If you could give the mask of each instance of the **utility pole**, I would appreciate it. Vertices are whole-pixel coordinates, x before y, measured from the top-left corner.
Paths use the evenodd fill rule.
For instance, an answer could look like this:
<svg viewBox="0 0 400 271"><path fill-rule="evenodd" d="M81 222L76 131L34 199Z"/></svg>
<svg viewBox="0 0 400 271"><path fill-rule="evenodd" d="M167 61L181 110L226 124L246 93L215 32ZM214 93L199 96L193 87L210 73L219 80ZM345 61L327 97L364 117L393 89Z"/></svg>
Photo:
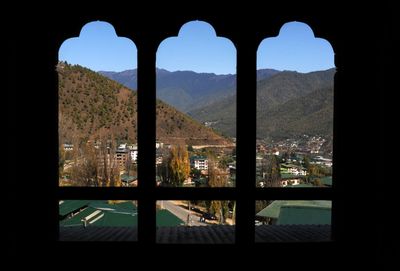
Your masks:
<svg viewBox="0 0 400 271"><path fill-rule="evenodd" d="M190 200L188 200L188 211L189 209L188 218L188 222L187 223L189 227L190 224L191 216L190 215L190 211L191 209L190 204Z"/></svg>

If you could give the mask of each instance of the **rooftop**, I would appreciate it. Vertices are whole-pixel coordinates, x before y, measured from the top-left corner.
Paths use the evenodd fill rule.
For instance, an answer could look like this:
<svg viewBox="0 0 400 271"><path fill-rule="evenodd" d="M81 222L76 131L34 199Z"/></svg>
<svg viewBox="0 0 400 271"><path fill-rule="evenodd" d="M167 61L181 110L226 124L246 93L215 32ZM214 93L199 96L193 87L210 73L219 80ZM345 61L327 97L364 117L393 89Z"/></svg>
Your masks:
<svg viewBox="0 0 400 271"><path fill-rule="evenodd" d="M233 244L235 241L235 226L219 225L218 226L198 227L161 227L157 229L157 235L156 239L157 243L172 243L177 244L181 243L185 244L189 243L202 244ZM264 225L255 227L255 243L268 242L327 242L331 240L331 227L328 225ZM60 241L137 241L137 227L98 227L94 226L85 228L81 227L60 227Z"/></svg>
<svg viewBox="0 0 400 271"><path fill-rule="evenodd" d="M303 217L310 217L317 215L320 211L322 217L325 218L325 213L331 211L332 201L312 200L275 200L268 206L256 214L256 216L267 217L276 219L280 220L281 207L287 207L294 208L290 210L286 209L283 214L291 213L291 216L298 218ZM299 219L298 223L296 223L296 220L290 220L290 224L304 224L304 219ZM312 210L317 207L316 211ZM298 214L293 214L298 211ZM314 219L310 222L314 222L315 218ZM322 221L326 221L324 218ZM306 223L309 224L314 224L312 223Z"/></svg>
<svg viewBox="0 0 400 271"><path fill-rule="evenodd" d="M328 176L324 177L320 179L322 183L323 184L327 186L332 186L332 176Z"/></svg>
<svg viewBox="0 0 400 271"><path fill-rule="evenodd" d="M193 160L204 160L208 158L205 156L191 156L190 159Z"/></svg>
<svg viewBox="0 0 400 271"><path fill-rule="evenodd" d="M331 208L326 207L308 206L281 206L280 210L280 214L277 221L277 225L308 225L306 224L315 225L331 225Z"/></svg>
<svg viewBox="0 0 400 271"><path fill-rule="evenodd" d="M59 215L63 216L80 209L88 205L90 201L88 200L61 200L63 201L59 201Z"/></svg>
<svg viewBox="0 0 400 271"><path fill-rule="evenodd" d="M185 222L180 219L169 211L164 209L160 210L157 210L156 215L157 226L162 226L160 227L166 226L171 227L176 226L185 225Z"/></svg>

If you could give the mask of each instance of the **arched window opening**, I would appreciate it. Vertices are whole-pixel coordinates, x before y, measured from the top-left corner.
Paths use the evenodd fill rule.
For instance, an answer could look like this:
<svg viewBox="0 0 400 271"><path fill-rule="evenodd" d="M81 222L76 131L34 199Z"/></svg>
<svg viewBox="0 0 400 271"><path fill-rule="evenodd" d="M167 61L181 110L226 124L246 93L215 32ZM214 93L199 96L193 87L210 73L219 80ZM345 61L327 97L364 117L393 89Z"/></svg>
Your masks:
<svg viewBox="0 0 400 271"><path fill-rule="evenodd" d="M315 38L311 28L304 23L292 22L283 26L278 37L264 39L258 48L257 77L257 187L309 187L328 187L332 185L332 154L333 132L333 83L335 71L333 62L334 58L332 47L326 40Z"/></svg>
<svg viewBox="0 0 400 271"><path fill-rule="evenodd" d="M137 54L135 45L131 40L117 36L113 27L109 23L97 21L86 24L82 29L79 37L68 39L62 44L59 50L59 61L57 68L59 80L59 186L87 186L94 187L117 186L136 186L137 134L136 65Z"/></svg>
<svg viewBox="0 0 400 271"><path fill-rule="evenodd" d="M137 187L137 137L136 60L137 56L135 44L131 40L117 36L112 24L98 21L86 24L82 29L79 37L67 39L60 47L57 69L59 81L58 95L59 167L59 186L112 187ZM137 241L137 200L91 200L61 199L59 203L59 240L64 241Z"/></svg>
<svg viewBox="0 0 400 271"><path fill-rule="evenodd" d="M335 70L334 65L334 53L332 47L326 40L315 37L312 30L308 25L298 22L291 22L283 25L277 37L264 39L259 46L257 54L257 112L256 165L256 187L261 188L330 188L332 184L334 81ZM305 225L310 232L317 231L322 234L315 240L306 236L304 241L325 241L330 240L330 233L332 201L321 201L312 199L302 200L279 200L268 199L256 201L255 207L256 241L269 241L262 237L264 225L269 226L279 231L279 225ZM319 228L313 228L312 224L324 225ZM319 231L324 228L324 232Z"/></svg>
<svg viewBox="0 0 400 271"><path fill-rule="evenodd" d="M211 25L201 21L192 21L183 25L177 37L168 38L161 43L157 52L157 75L156 136L157 140L156 145L157 185L163 187L235 187L235 175L236 163L235 148L236 126L236 53L235 47L228 39L217 36Z"/></svg>

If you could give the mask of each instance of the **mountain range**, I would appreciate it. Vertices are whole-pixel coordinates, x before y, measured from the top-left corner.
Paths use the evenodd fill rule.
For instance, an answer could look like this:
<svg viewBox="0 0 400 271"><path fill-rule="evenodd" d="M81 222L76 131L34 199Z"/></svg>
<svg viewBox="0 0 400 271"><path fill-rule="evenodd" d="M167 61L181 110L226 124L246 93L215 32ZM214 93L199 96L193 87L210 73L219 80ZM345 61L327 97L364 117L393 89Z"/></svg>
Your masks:
<svg viewBox="0 0 400 271"><path fill-rule="evenodd" d="M292 71L279 71L271 69L257 70L257 138L287 138L302 134L315 134L327 136L331 136L333 131L333 85L334 69L307 73L300 73ZM236 75L217 75L210 73L196 73L192 71L185 71L171 72L157 68L157 97L200 122L204 123L225 135L232 137L236 137ZM136 69L122 72L100 72L106 76L128 86L136 84Z"/></svg>
<svg viewBox="0 0 400 271"><path fill-rule="evenodd" d="M135 143L137 139L137 93L122 85L86 68L76 65L72 66L60 61L57 67L59 79L59 132L60 142L72 142L77 139L81 141L86 140L93 140L99 137L112 135L118 140L128 141ZM156 130L157 139L165 143L173 144L182 143L189 145L224 144L229 144L230 140L219 135L213 129L208 128L164 102L158 100L156 104L157 123Z"/></svg>
<svg viewBox="0 0 400 271"><path fill-rule="evenodd" d="M156 69L157 98L173 106L180 111L185 112L196 109L201 108L214 102L235 94L236 88L236 75L229 74L223 75L217 75L213 73L198 73L191 71L176 71L172 72L162 69ZM101 71L99 73L113 80L118 82L131 89L137 89L137 69L119 72ZM272 69L262 69L257 72L259 79L264 79L280 72Z"/></svg>
<svg viewBox="0 0 400 271"><path fill-rule="evenodd" d="M304 134L331 136L333 132L333 79L335 71L334 69L308 73L301 73L290 71L284 71L257 82L257 137L279 139L292 137ZM236 94L202 108L193 110L187 113L191 116L201 122L207 123L212 127L228 136L235 137L236 109Z"/></svg>

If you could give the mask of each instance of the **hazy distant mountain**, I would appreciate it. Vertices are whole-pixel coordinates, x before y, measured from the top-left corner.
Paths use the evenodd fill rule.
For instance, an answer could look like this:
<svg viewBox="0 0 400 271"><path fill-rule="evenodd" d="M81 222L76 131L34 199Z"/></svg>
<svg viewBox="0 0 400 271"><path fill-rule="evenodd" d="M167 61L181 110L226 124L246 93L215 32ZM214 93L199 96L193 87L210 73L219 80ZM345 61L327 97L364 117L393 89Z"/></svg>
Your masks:
<svg viewBox="0 0 400 271"><path fill-rule="evenodd" d="M137 69L132 69L134 70L126 70L121 72L107 71L99 71L100 74L109 78L110 79L120 83L121 84L130 89L135 90L137 89Z"/></svg>
<svg viewBox="0 0 400 271"><path fill-rule="evenodd" d="M333 110L333 77L335 72L334 68L329 70L307 73L306 74L288 71L281 72L258 82L257 87L257 122L258 126L257 135L260 138L272 137L277 138L284 138L306 133L307 134L318 134L331 135L333 130L332 126ZM190 111L189 115L202 122L207 122L210 126L226 135L235 136L236 110L236 94L223 100L218 101L205 107Z"/></svg>
<svg viewBox="0 0 400 271"><path fill-rule="evenodd" d="M136 143L137 125L137 107L136 92L129 89L116 82L86 68L77 65L73 66L64 63L60 63L57 68L59 76L59 129L60 141L73 141L73 138L88 139L93 139L101 135L112 133L116 139L128 140ZM217 134L210 128L205 127L201 124L167 104L158 100L156 109L157 117L157 138L165 143L174 143L181 142L192 145L215 144L224 144L230 141Z"/></svg>
<svg viewBox="0 0 400 271"><path fill-rule="evenodd" d="M203 107L218 100L222 99L235 94L236 86L236 75L229 74L225 75L218 75L211 73L198 73L191 71L181 71L171 72L161 69L157 69L157 97L167 103L173 106L183 112ZM132 89L137 89L137 69L120 72L115 72L101 71L99 73ZM257 72L260 80L267 78L279 72L280 71L269 69L264 69Z"/></svg>
<svg viewBox="0 0 400 271"><path fill-rule="evenodd" d="M262 138L267 137L288 137L303 133L332 135L333 97L333 83L334 69L303 74L291 71L280 71L268 69L258 70L257 99L258 125L257 136ZM235 124L236 120L236 75L217 75L210 73L197 73L190 71L184 71L170 72L165 70L157 69L157 97L169 104L185 112L198 121L203 122L226 135L234 137L236 132ZM117 73L113 72L101 72L105 75L125 85L136 86L136 69ZM319 108L318 103L324 107Z"/></svg>

